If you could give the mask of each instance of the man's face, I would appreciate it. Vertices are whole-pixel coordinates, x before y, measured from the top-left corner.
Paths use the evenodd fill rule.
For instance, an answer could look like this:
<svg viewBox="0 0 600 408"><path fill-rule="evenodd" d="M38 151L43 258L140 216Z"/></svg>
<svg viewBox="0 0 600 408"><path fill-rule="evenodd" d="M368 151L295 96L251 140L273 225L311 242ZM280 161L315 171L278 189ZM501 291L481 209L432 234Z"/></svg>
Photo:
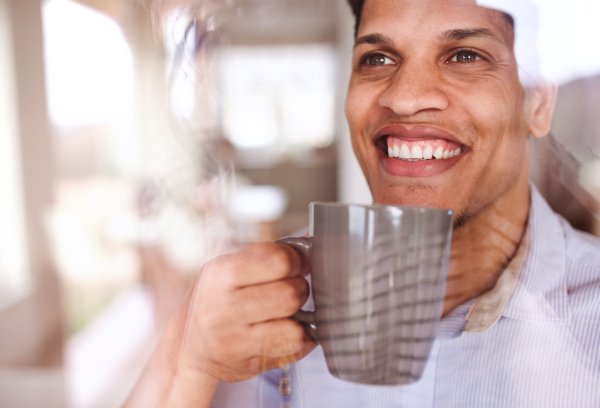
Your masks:
<svg viewBox="0 0 600 408"><path fill-rule="evenodd" d="M462 219L475 214L513 186L517 179L528 167L528 129L525 112L525 91L519 81L517 66L513 51L513 30L499 12L477 6L473 0L366 0L353 54L353 68L346 105L346 113L350 127L354 149L376 202L418 206L450 208Z"/></svg>

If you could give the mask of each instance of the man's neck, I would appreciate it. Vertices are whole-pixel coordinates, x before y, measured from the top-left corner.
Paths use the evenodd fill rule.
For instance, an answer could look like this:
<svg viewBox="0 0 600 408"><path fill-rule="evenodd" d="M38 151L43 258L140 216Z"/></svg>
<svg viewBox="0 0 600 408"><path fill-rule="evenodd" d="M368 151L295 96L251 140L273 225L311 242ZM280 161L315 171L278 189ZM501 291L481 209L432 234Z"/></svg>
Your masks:
<svg viewBox="0 0 600 408"><path fill-rule="evenodd" d="M455 229L453 235L449 275L443 313L444 315L459 305L484 293L493 288L506 266L514 256L523 237L529 213L530 196L527 178L523 178L508 191L475 215L462 227Z"/></svg>

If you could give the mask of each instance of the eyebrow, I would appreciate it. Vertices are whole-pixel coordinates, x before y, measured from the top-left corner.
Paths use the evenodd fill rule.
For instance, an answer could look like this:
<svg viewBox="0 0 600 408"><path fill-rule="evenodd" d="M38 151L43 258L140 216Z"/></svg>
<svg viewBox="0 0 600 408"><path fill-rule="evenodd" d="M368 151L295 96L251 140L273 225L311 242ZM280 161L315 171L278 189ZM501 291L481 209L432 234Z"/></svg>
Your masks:
<svg viewBox="0 0 600 408"><path fill-rule="evenodd" d="M480 37L489 38L501 44L505 44L492 30L485 28L470 28L468 29L451 29L439 35L439 39L444 42L457 42L469 38ZM379 33L374 33L372 34L365 35L356 39L354 47L364 44L392 46L393 42L389 37Z"/></svg>
<svg viewBox="0 0 600 408"><path fill-rule="evenodd" d="M469 29L454 29L446 31L439 36L439 40L446 42L454 42L463 40L469 38L478 37L482 37L489 38L501 44L505 44L492 30L485 28L471 28Z"/></svg>
<svg viewBox="0 0 600 408"><path fill-rule="evenodd" d="M393 42L390 38L382 34L374 33L375 34L370 34L357 38L355 42L354 47L364 44L379 45L386 45L391 46Z"/></svg>

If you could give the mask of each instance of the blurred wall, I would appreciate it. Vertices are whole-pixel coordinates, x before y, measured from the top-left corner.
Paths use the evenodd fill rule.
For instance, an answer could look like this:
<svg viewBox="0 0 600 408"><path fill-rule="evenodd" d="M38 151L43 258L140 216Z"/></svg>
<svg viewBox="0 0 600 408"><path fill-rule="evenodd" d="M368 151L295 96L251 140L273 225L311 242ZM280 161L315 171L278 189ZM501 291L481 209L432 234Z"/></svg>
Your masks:
<svg viewBox="0 0 600 408"><path fill-rule="evenodd" d="M0 0L1 8L8 18L5 22L10 25L10 38L1 39L10 43L13 52L6 60L13 63L18 133L16 137L20 144L24 197L27 244L31 281L29 291L19 299L0 310L0 366L57 366L61 365L62 329L57 280L48 251L42 220L44 209L50 204L53 168L50 155L44 75L43 49L40 0ZM7 92L2 91L2 97L6 97Z"/></svg>
<svg viewBox="0 0 600 408"><path fill-rule="evenodd" d="M242 160L236 160L236 169L257 185L268 184L282 187L289 195L289 205L286 213L280 223L280 235L286 235L308 224L308 204L313 201L371 202L370 193L352 150L348 128L344 112L344 105L351 64L354 19L345 0L281 0L272 4L248 1L242 19L232 27L230 43L234 45L268 45L324 43L333 45L336 49L338 75L336 81L336 145L307 154L300 154L295 159L273 164L266 161L261 165L259 160L251 160L252 164ZM269 24L264 24L267 14Z"/></svg>
<svg viewBox="0 0 600 408"><path fill-rule="evenodd" d="M233 44L329 43L335 46L337 53L336 132L337 139L335 150L327 149L308 162L284 163L274 167L248 167L239 162L237 168L256 184L274 184L282 187L289 193L290 203L287 213L282 222L282 235L308 223L307 209L309 201L336 201L362 203L372 203L371 194L352 149L349 131L344 111L344 106L351 69L352 50L354 41L354 18L346 1L342 0L326 0L296 1L288 0L279 2L278 18L272 18L269 26L262 23L260 14L254 18L244 19L244 24L235 27L231 39Z"/></svg>

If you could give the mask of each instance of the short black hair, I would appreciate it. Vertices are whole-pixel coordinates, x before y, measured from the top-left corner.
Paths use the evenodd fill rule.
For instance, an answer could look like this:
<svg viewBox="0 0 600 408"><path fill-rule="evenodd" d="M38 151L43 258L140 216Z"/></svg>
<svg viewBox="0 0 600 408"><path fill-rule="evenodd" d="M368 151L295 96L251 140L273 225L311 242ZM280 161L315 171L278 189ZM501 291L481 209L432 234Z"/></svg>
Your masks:
<svg viewBox="0 0 600 408"><path fill-rule="evenodd" d="M362 11L364 3L365 0L348 0L348 2L350 6L355 17L355 36L357 35L360 22L361 18Z"/></svg>
<svg viewBox="0 0 600 408"><path fill-rule="evenodd" d="M365 0L347 0L350 6L355 17L355 36L357 35L359 26L361 19L362 10L364 5ZM514 29L514 19L510 14L502 12L502 14L507 23Z"/></svg>

